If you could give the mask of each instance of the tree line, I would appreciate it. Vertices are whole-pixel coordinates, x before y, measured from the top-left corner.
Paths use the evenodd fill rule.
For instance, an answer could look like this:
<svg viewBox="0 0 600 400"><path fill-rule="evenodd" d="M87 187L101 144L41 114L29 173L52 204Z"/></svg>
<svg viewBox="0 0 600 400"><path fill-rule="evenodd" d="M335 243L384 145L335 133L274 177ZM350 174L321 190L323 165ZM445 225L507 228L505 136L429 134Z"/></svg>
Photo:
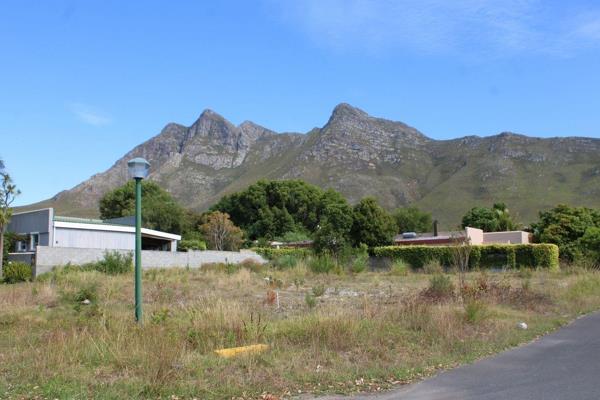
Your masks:
<svg viewBox="0 0 600 400"><path fill-rule="evenodd" d="M265 245L270 240L289 241L312 240L314 249L319 252L327 251L335 253L349 247L367 246L371 247L391 244L396 234L404 232L430 232L432 228L432 215L413 206L400 208L390 212L382 207L373 196L364 198L352 206L343 195L332 189L323 189L300 180L261 180L241 191L224 196L206 212L200 213L185 209L166 191L153 181L142 181L143 225L148 228L181 234L180 250L203 249L236 250L243 246ZM573 207L561 204L551 209L539 213L539 219L525 229L505 203L496 203L489 207L473 207L462 217L461 227L469 226L491 231L526 229L531 232L535 242L558 244L563 260L572 261L590 259L600 263L600 210L583 207ZM130 182L103 195L99 205L100 218L107 219L133 215L135 211L134 183ZM12 212L11 203L19 192L0 160L0 266L9 246L4 233Z"/></svg>

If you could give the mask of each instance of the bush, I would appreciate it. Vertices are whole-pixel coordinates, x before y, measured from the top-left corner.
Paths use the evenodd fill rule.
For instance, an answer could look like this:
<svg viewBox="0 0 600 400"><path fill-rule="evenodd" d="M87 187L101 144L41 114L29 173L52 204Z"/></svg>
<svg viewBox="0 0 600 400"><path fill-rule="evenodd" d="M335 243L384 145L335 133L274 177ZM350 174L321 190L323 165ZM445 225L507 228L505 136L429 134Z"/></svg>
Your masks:
<svg viewBox="0 0 600 400"><path fill-rule="evenodd" d="M100 272L112 275L122 274L127 273L132 271L133 267L133 257L131 253L122 254L116 251L108 252L108 251L104 253L104 259L95 263L93 268Z"/></svg>
<svg viewBox="0 0 600 400"><path fill-rule="evenodd" d="M487 307L485 303L480 300L474 299L469 299L464 305L465 314L464 314L466 322L473 324L478 322L486 318L488 313L487 312Z"/></svg>
<svg viewBox="0 0 600 400"><path fill-rule="evenodd" d="M3 269L3 276L4 282L9 283L27 282L32 280L32 267L28 264L21 262L7 262Z"/></svg>
<svg viewBox="0 0 600 400"><path fill-rule="evenodd" d="M389 272L391 275L398 276L404 276L408 275L409 271L409 267L408 264L401 259L396 259L392 264Z"/></svg>
<svg viewBox="0 0 600 400"><path fill-rule="evenodd" d="M288 255L294 256L298 259L303 259L313 254L312 253L311 249L305 248L280 248L280 249L264 247L259 247L250 249L260 255L270 260L273 260L281 256Z"/></svg>
<svg viewBox="0 0 600 400"><path fill-rule="evenodd" d="M207 249L206 243L204 241L197 239L184 239L179 242L178 247L177 246L178 251L191 251L189 250L203 251Z"/></svg>
<svg viewBox="0 0 600 400"><path fill-rule="evenodd" d="M239 264L241 268L244 268L249 270L252 272L259 273L264 271L265 267L264 265L253 259L249 258L244 260Z"/></svg>
<svg viewBox="0 0 600 400"><path fill-rule="evenodd" d="M284 254L274 259L273 264L274 267L281 270L289 269L293 268L297 265L298 261L298 257L293 254Z"/></svg>
<svg viewBox="0 0 600 400"><path fill-rule="evenodd" d="M558 246L551 244L530 244L510 245L500 244L498 245L480 245L472 246L469 261L470 268L481 268L500 267L519 268L526 267L543 268L554 270L559 269L559 261ZM444 266L451 266L453 246L385 246L372 248L372 253L377 257L387 257L395 260L400 259L406 262L412 267L417 269L422 268L427 264L437 262Z"/></svg>
<svg viewBox="0 0 600 400"><path fill-rule="evenodd" d="M332 257L327 254L321 254L323 255L316 256L311 259L309 263L309 267L313 273L326 273L333 272L336 268L336 262Z"/></svg>
<svg viewBox="0 0 600 400"><path fill-rule="evenodd" d="M431 277L429 286L426 290L429 297L435 298L439 299L446 298L453 296L454 292L454 285L451 280L450 277L444 274L436 274Z"/></svg>

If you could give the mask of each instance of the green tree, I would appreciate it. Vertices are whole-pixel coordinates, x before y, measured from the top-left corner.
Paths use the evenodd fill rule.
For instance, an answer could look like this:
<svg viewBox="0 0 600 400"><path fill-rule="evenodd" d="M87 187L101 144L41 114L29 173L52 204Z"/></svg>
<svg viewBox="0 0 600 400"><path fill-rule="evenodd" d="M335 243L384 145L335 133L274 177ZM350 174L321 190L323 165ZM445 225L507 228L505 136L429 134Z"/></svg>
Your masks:
<svg viewBox="0 0 600 400"><path fill-rule="evenodd" d="M4 171L4 164L0 160L0 278L2 278L2 271L5 260L4 259L5 230L11 218L12 214L11 204L12 204L14 200L20 193L16 186L9 175L9 174Z"/></svg>
<svg viewBox="0 0 600 400"><path fill-rule="evenodd" d="M315 233L313 247L317 253L330 252L334 254L339 254L345 248L351 244L349 237L353 222L352 210L347 204L339 203L333 203L327 205L321 212L321 219Z"/></svg>
<svg viewBox="0 0 600 400"><path fill-rule="evenodd" d="M186 210L182 207L173 199L171 195L154 182L144 180L142 183L142 222L143 226L149 228L167 232L180 234L190 227L190 225L186 218ZM100 215L101 219L106 219L123 217L135 215L135 181L129 181L124 185L104 195L99 203Z"/></svg>
<svg viewBox="0 0 600 400"><path fill-rule="evenodd" d="M505 203L494 203L492 208L482 207L474 207L465 214L462 219L462 228L468 227L479 228L486 232L507 231L518 229L518 225L515 221Z"/></svg>
<svg viewBox="0 0 600 400"><path fill-rule="evenodd" d="M496 217L496 213L492 210L488 208L482 207L474 207L465 214L462 219L462 228L471 227L481 229L487 232L493 232L498 230L498 222Z"/></svg>
<svg viewBox="0 0 600 400"><path fill-rule="evenodd" d="M351 235L354 246L357 246L363 243L370 247L391 244L395 233L398 231L394 219L377 202L373 197L366 197L353 207L353 222L351 230Z"/></svg>
<svg viewBox="0 0 600 400"><path fill-rule="evenodd" d="M403 208L399 208L394 211L393 216L397 226L398 232L426 232L432 230L432 218L430 213L419 210L417 207L405 207Z"/></svg>
<svg viewBox="0 0 600 400"><path fill-rule="evenodd" d="M274 181L260 180L242 191L225 196L210 210L224 212L230 215L232 221L246 232L246 236L252 240L263 238L271 239L284 236L291 232L315 232L318 226L322 225L327 207L332 204L338 204L349 207L346 199L338 193L332 190L325 191L318 187L299 180L282 180ZM328 223L333 223L330 218Z"/></svg>
<svg viewBox="0 0 600 400"><path fill-rule="evenodd" d="M584 254L590 257L595 263L600 264L600 227L593 227L589 227L581 238L580 241Z"/></svg>
<svg viewBox="0 0 600 400"><path fill-rule="evenodd" d="M585 234L588 229L600 227L600 211L584 207L571 207L564 204L560 204L550 210L539 213L539 221L532 225L535 241L542 243L553 243L559 246L560 253L562 258L572 261L584 254L584 248L580 240Z"/></svg>

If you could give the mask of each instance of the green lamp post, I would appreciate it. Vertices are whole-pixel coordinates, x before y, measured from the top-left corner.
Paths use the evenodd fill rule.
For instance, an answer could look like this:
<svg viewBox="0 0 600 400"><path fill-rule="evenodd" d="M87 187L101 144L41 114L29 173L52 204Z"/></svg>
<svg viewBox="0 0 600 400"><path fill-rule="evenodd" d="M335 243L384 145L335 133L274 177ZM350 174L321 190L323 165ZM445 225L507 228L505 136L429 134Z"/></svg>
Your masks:
<svg viewBox="0 0 600 400"><path fill-rule="evenodd" d="M135 264L135 318L137 322L141 322L142 316L142 308L141 265L141 216L142 218L141 201L142 194L141 187L141 181L148 176L150 164L144 158L136 158L128 161L128 168L130 177L135 179Z"/></svg>

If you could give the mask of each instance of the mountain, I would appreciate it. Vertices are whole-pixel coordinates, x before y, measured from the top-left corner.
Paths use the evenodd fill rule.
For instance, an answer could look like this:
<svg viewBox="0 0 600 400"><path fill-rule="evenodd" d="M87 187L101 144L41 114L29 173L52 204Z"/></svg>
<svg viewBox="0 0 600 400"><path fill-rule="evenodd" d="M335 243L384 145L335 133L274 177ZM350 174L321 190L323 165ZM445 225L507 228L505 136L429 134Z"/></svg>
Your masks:
<svg viewBox="0 0 600 400"><path fill-rule="evenodd" d="M106 192L124 183L127 178L127 160L140 156L146 158L152 165L150 179L157 181L187 207L204 210L225 194L242 189L259 179L302 179L317 185L338 190L354 203L364 196L375 196L388 209L412 203L431 212L446 228L457 225L465 211L476 205L490 206L493 201L504 201L526 223L535 219L538 211L562 202L574 205L600 207L600 139L578 137L558 138L536 138L507 132L488 137L469 136L450 140L433 140L406 124L373 117L347 103L336 106L326 124L307 133L277 133L249 121L236 126L212 110L205 110L191 127L170 123L157 135L128 152L109 169L50 199L28 207L53 206L62 214L78 216L96 216L98 199Z"/></svg>

